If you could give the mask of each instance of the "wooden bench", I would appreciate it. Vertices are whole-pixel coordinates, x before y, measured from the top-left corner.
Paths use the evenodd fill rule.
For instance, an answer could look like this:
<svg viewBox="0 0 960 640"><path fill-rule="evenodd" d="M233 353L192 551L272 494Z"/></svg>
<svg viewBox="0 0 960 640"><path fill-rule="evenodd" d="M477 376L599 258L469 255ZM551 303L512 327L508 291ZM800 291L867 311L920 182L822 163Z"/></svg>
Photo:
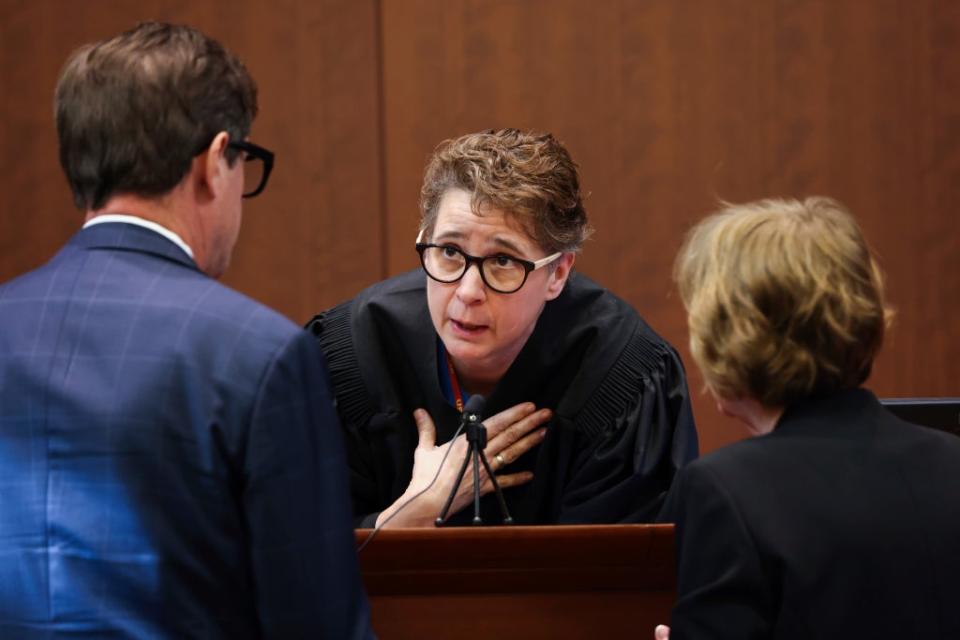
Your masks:
<svg viewBox="0 0 960 640"><path fill-rule="evenodd" d="M373 626L380 638L569 638L652 637L654 625L668 622L675 591L673 525L615 525L609 526L490 527L384 530L360 553L361 572L371 603ZM369 529L356 531L358 544L371 534Z"/></svg>

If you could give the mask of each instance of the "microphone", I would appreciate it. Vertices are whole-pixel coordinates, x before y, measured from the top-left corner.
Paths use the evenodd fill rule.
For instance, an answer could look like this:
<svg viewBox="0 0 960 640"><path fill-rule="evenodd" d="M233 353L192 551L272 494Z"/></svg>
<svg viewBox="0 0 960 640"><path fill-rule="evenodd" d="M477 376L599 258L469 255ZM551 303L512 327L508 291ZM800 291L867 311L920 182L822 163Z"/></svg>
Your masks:
<svg viewBox="0 0 960 640"><path fill-rule="evenodd" d="M465 425L471 422L479 422L485 408L486 400L483 395L475 394L468 399L464 408L461 418L462 424Z"/></svg>
<svg viewBox="0 0 960 640"><path fill-rule="evenodd" d="M512 524L512 519L509 513L498 482L484 452L487 442L486 428L480 420L486 401L482 395L473 395L468 399L461 418L461 429L465 429L465 436L468 444L468 448L456 480L440 513L435 521L435 527L443 526L449 511L469 464L472 460L474 518L473 525L483 524L480 514L480 477L479 468L482 463L494 487L498 500L504 524Z"/></svg>

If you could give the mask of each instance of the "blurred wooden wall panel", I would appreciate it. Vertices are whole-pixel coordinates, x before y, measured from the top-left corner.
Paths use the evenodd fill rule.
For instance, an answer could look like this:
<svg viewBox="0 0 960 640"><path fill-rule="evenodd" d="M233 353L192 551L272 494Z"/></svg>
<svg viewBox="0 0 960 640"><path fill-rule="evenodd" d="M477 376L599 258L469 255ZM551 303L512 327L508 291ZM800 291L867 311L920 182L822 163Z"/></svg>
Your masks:
<svg viewBox="0 0 960 640"><path fill-rule="evenodd" d="M243 4L250 16L235 39L260 87L262 113L255 130L257 139L276 148L278 163L268 191L247 203L241 240L226 282L255 293L257 298L302 322L314 313L346 299L383 276L382 217L376 2L347 0L262 2L250 1Z"/></svg>

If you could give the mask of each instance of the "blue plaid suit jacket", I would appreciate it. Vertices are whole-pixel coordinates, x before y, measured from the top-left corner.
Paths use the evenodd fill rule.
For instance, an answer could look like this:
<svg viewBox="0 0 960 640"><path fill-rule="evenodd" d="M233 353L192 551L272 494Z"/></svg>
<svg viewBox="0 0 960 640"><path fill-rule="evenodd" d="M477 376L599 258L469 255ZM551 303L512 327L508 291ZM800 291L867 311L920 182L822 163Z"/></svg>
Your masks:
<svg viewBox="0 0 960 640"><path fill-rule="evenodd" d="M120 223L104 223L81 231L47 264L0 287L0 638L98 637L319 637L348 638L369 636L368 611L354 552L343 449L322 358L312 337L276 313L205 276L176 245L148 229Z"/></svg>

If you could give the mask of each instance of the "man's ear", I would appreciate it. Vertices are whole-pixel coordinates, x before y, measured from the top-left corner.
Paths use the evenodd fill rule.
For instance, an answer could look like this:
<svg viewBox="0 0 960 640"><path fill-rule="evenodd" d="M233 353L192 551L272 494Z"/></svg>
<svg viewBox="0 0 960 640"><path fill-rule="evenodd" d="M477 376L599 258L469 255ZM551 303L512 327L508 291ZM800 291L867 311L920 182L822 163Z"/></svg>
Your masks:
<svg viewBox="0 0 960 640"><path fill-rule="evenodd" d="M552 267L552 272L548 283L546 295L546 300L552 300L559 296L562 291L574 265L576 256L575 252L564 252L556 261Z"/></svg>
<svg viewBox="0 0 960 640"><path fill-rule="evenodd" d="M195 159L195 168L198 172L197 177L198 192L206 195L212 199L217 198L226 187L226 170L229 166L227 162L226 153L229 140L229 136L226 131L221 131L213 139L207 149Z"/></svg>

